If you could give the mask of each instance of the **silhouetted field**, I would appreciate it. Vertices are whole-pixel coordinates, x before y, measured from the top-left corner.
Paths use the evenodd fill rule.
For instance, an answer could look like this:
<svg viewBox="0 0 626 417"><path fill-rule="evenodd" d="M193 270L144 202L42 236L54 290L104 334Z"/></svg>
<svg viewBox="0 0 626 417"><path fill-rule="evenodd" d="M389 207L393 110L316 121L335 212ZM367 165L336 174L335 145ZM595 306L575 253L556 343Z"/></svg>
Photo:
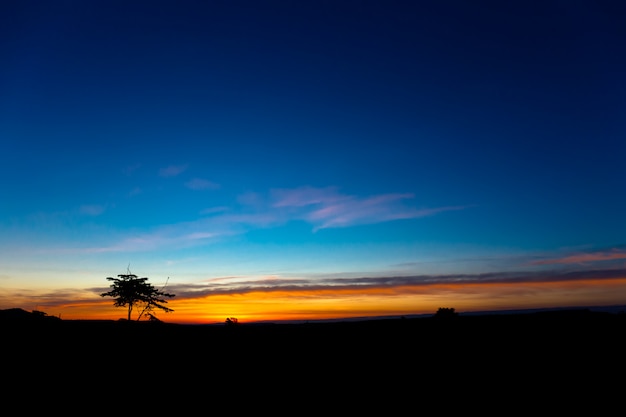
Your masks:
<svg viewBox="0 0 626 417"><path fill-rule="evenodd" d="M443 394L440 413L481 408L487 405L461 405L460 401L494 401L521 402L516 408L529 410L540 406L547 414L576 410L575 401L594 402L594 413L599 413L621 397L621 385L614 380L624 378L626 315L575 310L519 314L408 318L289 324L184 325L156 322L62 320L52 317L0 318L3 357L6 362L4 377L12 388L46 384L57 393L72 390L97 399L101 392L117 387L142 392L161 389L169 399L196 396L193 401L213 395L230 399L252 390L266 401L274 395L298 399L302 407L326 407L337 403L345 410L373 411L367 404L376 404L380 413L397 415L427 392Z"/></svg>
<svg viewBox="0 0 626 417"><path fill-rule="evenodd" d="M471 353L483 358L500 351L503 355L550 355L565 351L574 353L601 352L606 356L624 352L622 340L626 330L626 314L613 314L582 309L513 314L489 314L472 316L404 318L286 324L183 325L161 322L137 322L98 320L62 320L49 316L33 318L30 312L17 317L0 318L1 331L5 336L5 348L14 348L17 352L54 353L61 356L71 351L123 351L135 349L145 352L160 352L165 356L183 351L188 359L195 355L226 354L279 356L284 351L296 351L302 354L328 357L360 354L372 361L389 361L421 355L432 357L458 357Z"/></svg>

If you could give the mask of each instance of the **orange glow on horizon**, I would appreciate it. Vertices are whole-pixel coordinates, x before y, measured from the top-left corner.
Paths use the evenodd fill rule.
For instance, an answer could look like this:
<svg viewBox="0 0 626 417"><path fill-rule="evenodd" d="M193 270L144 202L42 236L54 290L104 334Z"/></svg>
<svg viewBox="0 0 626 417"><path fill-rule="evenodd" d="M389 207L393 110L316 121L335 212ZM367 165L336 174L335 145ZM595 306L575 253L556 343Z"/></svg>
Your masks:
<svg viewBox="0 0 626 417"><path fill-rule="evenodd" d="M200 324L223 323L227 317L236 317L240 323L260 321L311 320L382 316L397 316L419 314L433 314L441 307L451 307L460 313L478 311L561 307L622 305L626 300L626 277L616 279L543 282L487 283L456 283L378 287L328 287L321 289L275 289L271 291L254 291L238 294L212 294L196 298L170 299L167 305L175 311L167 314L157 309L156 316L164 322L187 324ZM61 303L37 308L48 314L67 319L100 320L116 320L126 318L126 308L114 307L111 299L100 299Z"/></svg>

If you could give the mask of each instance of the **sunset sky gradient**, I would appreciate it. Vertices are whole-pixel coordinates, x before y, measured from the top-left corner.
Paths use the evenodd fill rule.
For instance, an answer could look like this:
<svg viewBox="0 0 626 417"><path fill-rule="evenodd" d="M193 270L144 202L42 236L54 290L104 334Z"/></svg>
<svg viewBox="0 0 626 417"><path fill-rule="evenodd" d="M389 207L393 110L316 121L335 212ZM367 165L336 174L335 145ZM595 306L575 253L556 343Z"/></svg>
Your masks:
<svg viewBox="0 0 626 417"><path fill-rule="evenodd" d="M609 1L258 1L7 1L0 2L0 308L38 310L66 319L118 319L126 313L98 295L109 290L109 278L129 271L176 295L168 304L175 312L157 314L164 322L215 323L234 316L241 321L302 320L433 313L441 306L463 312L553 307L626 305L626 5Z"/></svg>

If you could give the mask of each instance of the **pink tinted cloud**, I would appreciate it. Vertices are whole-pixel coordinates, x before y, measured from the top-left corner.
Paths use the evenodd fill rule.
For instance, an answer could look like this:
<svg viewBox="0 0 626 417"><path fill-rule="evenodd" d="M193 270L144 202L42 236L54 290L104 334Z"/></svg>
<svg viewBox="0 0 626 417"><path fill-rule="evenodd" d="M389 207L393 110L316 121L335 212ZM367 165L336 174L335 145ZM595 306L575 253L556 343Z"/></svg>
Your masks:
<svg viewBox="0 0 626 417"><path fill-rule="evenodd" d="M364 198L340 193L336 187L327 187L319 188L307 186L290 189L275 189L271 191L271 207L279 209L289 209L286 215L303 219L315 225L314 230L335 227L345 227L358 224L368 224L400 219L417 218L436 214L444 211L464 209L468 206L453 206L424 209L417 209L407 204L407 200L413 199L414 195L410 193L393 193L376 195Z"/></svg>
<svg viewBox="0 0 626 417"><path fill-rule="evenodd" d="M193 178L185 183L186 187L193 190L202 190L215 189L219 188L219 184L213 182L205 179L197 178Z"/></svg>
<svg viewBox="0 0 626 417"><path fill-rule="evenodd" d="M242 194L237 197L237 202L244 206L254 207L258 208L264 206L265 202L262 196L258 193L250 191Z"/></svg>
<svg viewBox="0 0 626 417"><path fill-rule="evenodd" d="M593 262L626 259L626 250L617 249L613 249L608 251L599 251L588 253L580 253L557 258L541 260L532 262L533 265L542 265L565 264L583 264Z"/></svg>
<svg viewBox="0 0 626 417"><path fill-rule="evenodd" d="M414 198L411 193L378 195L366 198L351 197L343 201L316 209L309 213L308 219L312 222L317 224L315 230L334 227L344 227L359 224L368 224L403 219L419 218L436 214L445 211L465 209L465 206L453 206L424 209L417 209L406 205L402 201Z"/></svg>

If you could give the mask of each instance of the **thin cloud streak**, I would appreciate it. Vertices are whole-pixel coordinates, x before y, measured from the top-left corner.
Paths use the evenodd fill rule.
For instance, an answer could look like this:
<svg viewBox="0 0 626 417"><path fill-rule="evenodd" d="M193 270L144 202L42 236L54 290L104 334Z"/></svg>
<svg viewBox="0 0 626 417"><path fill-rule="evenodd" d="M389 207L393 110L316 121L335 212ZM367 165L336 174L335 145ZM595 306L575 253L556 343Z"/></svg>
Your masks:
<svg viewBox="0 0 626 417"><path fill-rule="evenodd" d="M180 299L191 298L200 298L212 295L241 295L253 292L299 292L305 290L309 292L325 291L346 291L367 293L372 291L401 292L416 290L424 291L431 286L451 285L456 286L462 285L525 284L552 283L572 283L580 281L593 281L597 282L621 279L626 279L626 268L595 269L572 271L525 271L513 273L509 272L495 272L479 274L421 275L403 276L377 277L317 279L279 279L275 278L264 280L240 281L233 283L221 283L217 280L213 280L209 283L197 285L174 284L170 286ZM233 281L231 277L226 281Z"/></svg>
<svg viewBox="0 0 626 417"><path fill-rule="evenodd" d="M158 232L151 234L127 238L120 242L109 246L105 246L86 248L79 248L68 251L79 253L96 253L119 252L138 252L154 250L166 247L173 247L178 248L192 246L205 243L208 240L217 238L221 234L206 232L193 232L177 235L170 235Z"/></svg>
<svg viewBox="0 0 626 417"><path fill-rule="evenodd" d="M205 179L197 178L193 178L185 183L186 187L193 190L214 190L220 188L219 184L213 182Z"/></svg>
<svg viewBox="0 0 626 417"><path fill-rule="evenodd" d="M610 250L600 250L596 251L572 254L570 255L556 258L537 260L530 263L533 265L543 265L566 264L577 264L584 265L593 262L612 261L626 259L626 250L617 248L614 248Z"/></svg>
<svg viewBox="0 0 626 417"><path fill-rule="evenodd" d="M166 167L159 170L159 175L162 177L174 177L179 175L186 170L188 166L186 165L171 165Z"/></svg>
<svg viewBox="0 0 626 417"><path fill-rule="evenodd" d="M101 205L82 205L79 209L79 213L83 215L92 216L98 216L105 212L105 207Z"/></svg>

